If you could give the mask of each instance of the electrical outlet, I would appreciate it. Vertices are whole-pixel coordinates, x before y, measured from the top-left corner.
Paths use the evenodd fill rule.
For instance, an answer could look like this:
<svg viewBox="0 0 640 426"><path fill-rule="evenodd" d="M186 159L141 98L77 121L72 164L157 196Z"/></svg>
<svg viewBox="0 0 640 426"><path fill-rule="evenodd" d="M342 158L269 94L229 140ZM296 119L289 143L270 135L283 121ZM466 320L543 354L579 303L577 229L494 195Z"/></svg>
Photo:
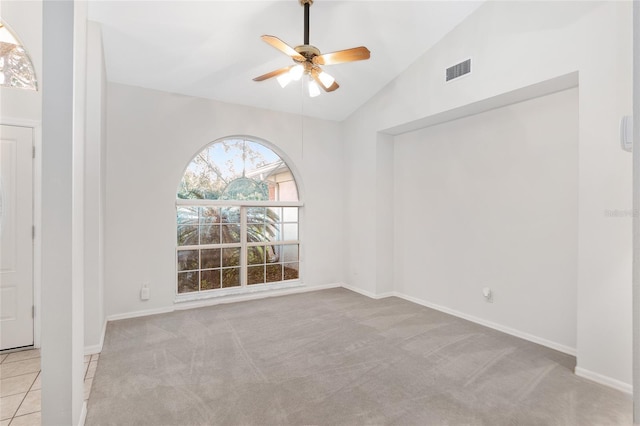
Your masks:
<svg viewBox="0 0 640 426"><path fill-rule="evenodd" d="M140 299L143 300L149 300L150 298L150 291L148 283L144 283L141 290L140 295Z"/></svg>
<svg viewBox="0 0 640 426"><path fill-rule="evenodd" d="M483 295L488 303L492 303L493 301L493 295L492 291L489 287L485 287L484 289L483 287Z"/></svg>

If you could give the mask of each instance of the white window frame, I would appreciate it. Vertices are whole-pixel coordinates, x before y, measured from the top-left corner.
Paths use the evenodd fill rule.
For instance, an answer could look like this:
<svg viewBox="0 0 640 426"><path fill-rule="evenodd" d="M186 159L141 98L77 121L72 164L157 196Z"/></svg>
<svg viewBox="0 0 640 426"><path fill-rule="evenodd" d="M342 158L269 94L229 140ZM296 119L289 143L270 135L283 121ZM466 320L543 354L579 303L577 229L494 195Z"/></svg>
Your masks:
<svg viewBox="0 0 640 426"><path fill-rule="evenodd" d="M175 251L174 274L175 280L174 284L175 298L176 303L235 295L241 295L265 291L303 286L303 259L301 238L303 201L256 201L189 199L176 199L176 209L181 206L216 207L240 207L241 239L240 243L215 244L211 245L200 245L178 246L176 241ZM185 293L178 293L178 264L177 260L178 250L217 248L224 248L226 247L240 247L240 286ZM273 283L247 284L247 261L246 256L248 247L272 245L286 245L288 244L297 244L299 248L299 267L297 279ZM247 232L246 209L252 207L298 207L298 239L269 242L247 243ZM178 225L176 221L176 230Z"/></svg>

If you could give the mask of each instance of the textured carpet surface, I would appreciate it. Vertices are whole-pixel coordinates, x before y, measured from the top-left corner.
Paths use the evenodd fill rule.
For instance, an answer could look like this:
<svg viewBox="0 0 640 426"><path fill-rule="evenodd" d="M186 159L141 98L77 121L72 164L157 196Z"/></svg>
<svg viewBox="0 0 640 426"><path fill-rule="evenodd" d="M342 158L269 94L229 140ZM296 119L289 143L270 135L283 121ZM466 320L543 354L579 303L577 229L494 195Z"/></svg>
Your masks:
<svg viewBox="0 0 640 426"><path fill-rule="evenodd" d="M574 357L393 297L376 301L341 288L314 292L182 311L109 323L88 406L86 425L588 425L632 425L632 404L630 396L573 375Z"/></svg>

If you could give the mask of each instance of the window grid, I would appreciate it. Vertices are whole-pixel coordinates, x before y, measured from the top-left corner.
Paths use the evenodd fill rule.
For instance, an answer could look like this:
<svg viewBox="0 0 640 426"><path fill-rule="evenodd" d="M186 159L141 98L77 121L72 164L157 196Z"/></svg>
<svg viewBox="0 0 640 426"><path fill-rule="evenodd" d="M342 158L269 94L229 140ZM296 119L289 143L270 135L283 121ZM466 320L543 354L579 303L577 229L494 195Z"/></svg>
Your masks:
<svg viewBox="0 0 640 426"><path fill-rule="evenodd" d="M217 203L210 205L200 203L191 206L180 203L177 207L177 244L176 253L177 275L177 294L190 294L233 287L247 287L261 284L265 285L299 279L300 253L299 226L299 208L288 205L282 206L221 206Z"/></svg>

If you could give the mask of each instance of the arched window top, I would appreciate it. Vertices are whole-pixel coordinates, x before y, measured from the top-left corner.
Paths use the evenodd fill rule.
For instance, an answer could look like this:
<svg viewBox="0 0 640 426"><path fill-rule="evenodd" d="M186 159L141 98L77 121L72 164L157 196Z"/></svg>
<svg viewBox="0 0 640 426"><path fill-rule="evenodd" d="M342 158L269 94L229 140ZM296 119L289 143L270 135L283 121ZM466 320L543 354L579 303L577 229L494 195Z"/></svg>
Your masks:
<svg viewBox="0 0 640 426"><path fill-rule="evenodd" d="M25 89L30 90L37 90L37 83L33 65L26 51L16 37L3 22L0 22L0 87L8 87Z"/></svg>
<svg viewBox="0 0 640 426"><path fill-rule="evenodd" d="M271 149L260 143L246 138L228 138L212 143L194 157L186 169L177 192L177 199L188 199L255 201L298 201L298 190L293 174L283 159Z"/></svg>

